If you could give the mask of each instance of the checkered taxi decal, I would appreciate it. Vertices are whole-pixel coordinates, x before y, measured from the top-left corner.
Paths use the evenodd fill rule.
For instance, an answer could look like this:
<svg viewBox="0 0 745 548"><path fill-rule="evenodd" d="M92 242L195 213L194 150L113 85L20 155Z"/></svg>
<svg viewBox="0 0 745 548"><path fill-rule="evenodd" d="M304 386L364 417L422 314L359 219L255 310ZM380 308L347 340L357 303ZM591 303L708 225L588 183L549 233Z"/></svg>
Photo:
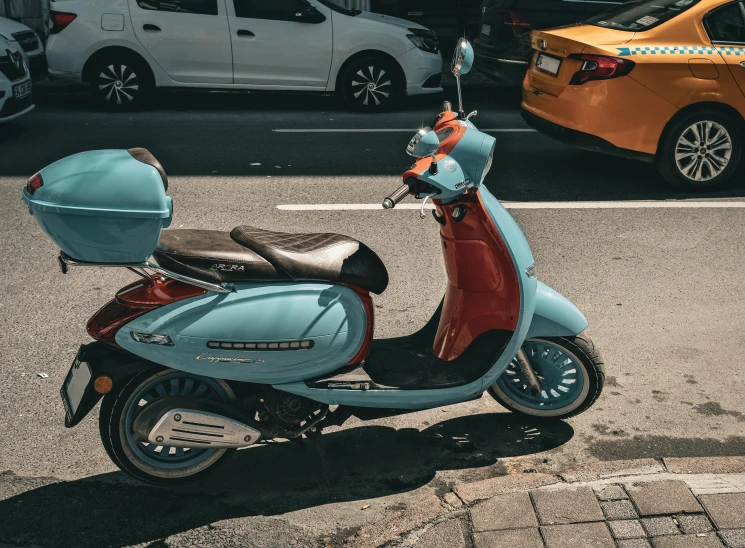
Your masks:
<svg viewBox="0 0 745 548"><path fill-rule="evenodd" d="M705 54L712 55L718 53L724 56L741 56L745 57L745 47L727 46L710 46L702 45L700 46L643 46L631 48L627 47L616 48L620 57L638 55L673 55L680 54L684 55L697 54L701 55Z"/></svg>

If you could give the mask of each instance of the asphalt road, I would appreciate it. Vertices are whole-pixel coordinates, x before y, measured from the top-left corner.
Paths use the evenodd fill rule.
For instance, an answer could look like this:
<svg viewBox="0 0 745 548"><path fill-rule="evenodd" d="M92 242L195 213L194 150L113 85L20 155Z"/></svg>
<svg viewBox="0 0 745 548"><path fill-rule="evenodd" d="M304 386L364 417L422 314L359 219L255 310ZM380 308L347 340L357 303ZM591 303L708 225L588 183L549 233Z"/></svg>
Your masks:
<svg viewBox="0 0 745 548"><path fill-rule="evenodd" d="M533 247L540 279L572 299L590 320L590 332L605 357L609 379L602 399L587 413L560 424L533 424L508 414L488 396L469 403L366 423L354 420L327 435L330 457L338 472L335 486L326 486L315 453L284 442L244 450L207 482L175 490L154 489L131 482L111 464L100 445L95 412L75 429L65 430L58 390L79 344L88 340L84 321L134 275L115 269L77 269L62 277L55 264L56 250L24 208L19 192L29 174L64 155L95 148L146 146L169 171L175 210L173 228L229 229L241 223L278 230L343 232L362 240L384 259L392 279L388 291L376 298L378 335L384 337L412 332L425 322L440 300L445 284L436 223L412 210L292 211L276 209L279 204L377 203L397 185L410 160L403 152L409 132L306 132L310 129L412 129L430 122L440 98L413 101L408 111L372 116L351 115L334 98L272 97L243 94L169 94L150 112L127 115L99 114L83 95L56 90L42 96L36 112L0 130L0 285L0 440L0 545L113 546L267 546L308 545L322 538L339 538L344 532L454 482L531 469L561 470L594 461L647 457L745 454L745 381L742 361L745 282L742 275L745 221L740 208L517 209L512 212ZM523 132L498 132L498 152L486 185L502 200L540 203L588 200L620 202L682 198L729 201L743 196L743 186L711 196L685 196L669 192L650 166L570 149L526 129L509 90L466 97L466 108L481 111L475 121L481 127Z"/></svg>

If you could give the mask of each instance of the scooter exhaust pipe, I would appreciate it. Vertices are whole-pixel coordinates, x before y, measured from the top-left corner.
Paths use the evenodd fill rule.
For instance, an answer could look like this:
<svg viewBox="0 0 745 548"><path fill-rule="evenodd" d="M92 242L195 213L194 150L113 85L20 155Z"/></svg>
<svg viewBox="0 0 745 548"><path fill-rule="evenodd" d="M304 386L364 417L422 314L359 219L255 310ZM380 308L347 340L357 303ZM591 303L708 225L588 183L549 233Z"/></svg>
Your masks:
<svg viewBox="0 0 745 548"><path fill-rule="evenodd" d="M148 404L136 418L133 425L134 436L137 441L172 447L193 448L240 448L252 445L261 439L262 433L253 419L239 410L225 404L191 397L167 397Z"/></svg>

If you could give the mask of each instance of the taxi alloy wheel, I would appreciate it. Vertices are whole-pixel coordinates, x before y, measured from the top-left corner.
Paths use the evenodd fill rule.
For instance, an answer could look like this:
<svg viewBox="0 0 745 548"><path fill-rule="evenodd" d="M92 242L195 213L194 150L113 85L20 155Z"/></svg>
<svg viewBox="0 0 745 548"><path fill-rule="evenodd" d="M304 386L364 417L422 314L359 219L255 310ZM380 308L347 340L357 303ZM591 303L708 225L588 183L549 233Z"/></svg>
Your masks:
<svg viewBox="0 0 745 548"><path fill-rule="evenodd" d="M733 145L731 137L724 126L709 120L695 123L688 127L680 136L676 145L675 152L676 165L683 175L697 182L707 181L720 175L726 168L731 157Z"/></svg>
<svg viewBox="0 0 745 548"><path fill-rule="evenodd" d="M742 155L742 147L743 133L741 125L734 117L718 110L702 109L674 120L666 130L661 141L656 163L660 173L669 183L683 190L709 191L721 188L733 179Z"/></svg>

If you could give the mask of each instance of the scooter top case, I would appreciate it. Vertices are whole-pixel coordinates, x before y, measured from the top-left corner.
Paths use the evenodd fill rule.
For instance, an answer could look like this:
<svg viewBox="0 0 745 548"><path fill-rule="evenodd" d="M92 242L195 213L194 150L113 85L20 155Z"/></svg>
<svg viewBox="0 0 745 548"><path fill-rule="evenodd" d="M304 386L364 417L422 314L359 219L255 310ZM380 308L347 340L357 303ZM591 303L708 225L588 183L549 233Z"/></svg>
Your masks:
<svg viewBox="0 0 745 548"><path fill-rule="evenodd" d="M167 196L167 176L157 160L146 149L104 150L85 152L64 158L46 167L31 178L23 191L23 198L41 227L66 255L75 260L89 263L129 264L145 262L157 245L162 229L170 225L173 212L171 198Z"/></svg>

